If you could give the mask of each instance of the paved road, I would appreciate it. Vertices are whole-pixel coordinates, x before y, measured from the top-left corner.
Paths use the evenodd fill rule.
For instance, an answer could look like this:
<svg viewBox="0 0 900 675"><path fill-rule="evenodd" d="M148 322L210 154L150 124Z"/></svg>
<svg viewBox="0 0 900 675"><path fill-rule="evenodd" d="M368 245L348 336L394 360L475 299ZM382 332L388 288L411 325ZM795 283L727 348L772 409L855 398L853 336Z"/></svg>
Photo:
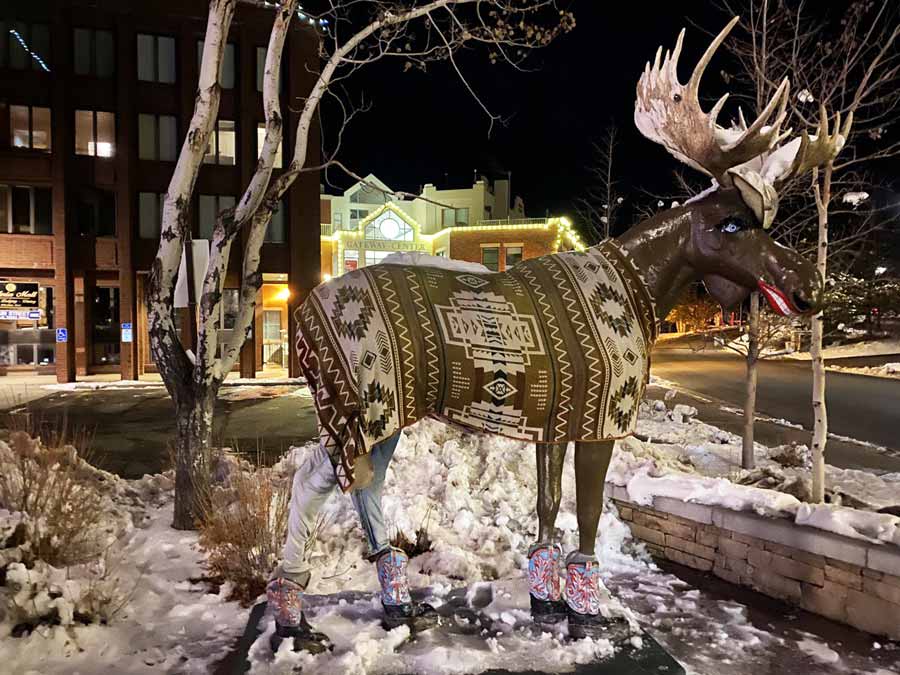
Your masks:
<svg viewBox="0 0 900 675"><path fill-rule="evenodd" d="M830 432L876 444L896 451L900 450L900 380L834 372L829 372L826 389ZM654 349L651 373L696 393L723 401L740 408L743 402L745 365L743 359L733 354L712 350L696 352L689 349ZM811 375L809 363L783 360L760 361L758 396L758 411L774 418L785 419L811 430L813 421L811 403Z"/></svg>

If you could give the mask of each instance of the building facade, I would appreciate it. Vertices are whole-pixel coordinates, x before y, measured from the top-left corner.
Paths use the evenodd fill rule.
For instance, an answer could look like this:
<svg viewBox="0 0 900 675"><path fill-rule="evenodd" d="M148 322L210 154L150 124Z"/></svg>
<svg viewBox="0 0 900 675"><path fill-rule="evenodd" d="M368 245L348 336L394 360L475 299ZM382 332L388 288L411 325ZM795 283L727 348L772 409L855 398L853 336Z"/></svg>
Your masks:
<svg viewBox="0 0 900 675"><path fill-rule="evenodd" d="M371 175L339 195L321 195L321 266L323 277L329 277L379 262L393 252L418 252L482 264L494 271L502 271L519 261L562 250L583 249L583 244L567 218L525 218L523 202L517 198L510 207L509 180L498 180L492 184L481 178L468 189L440 190L429 184L424 186L419 199L388 201L389 188L375 176Z"/></svg>
<svg viewBox="0 0 900 675"><path fill-rule="evenodd" d="M144 296L148 272L157 250L162 202L193 110L208 4L203 0L169 0L149 4L134 0L15 0L0 7L0 374L17 370L56 374L59 381L71 381L81 374L116 371L129 380L154 369L149 351ZM252 175L263 133L262 76L265 53L274 16L272 8L240 4L236 11L224 57L219 119L197 180L190 218L194 239L208 239L218 210L234 204ZM318 175L310 172L299 176L273 219L262 251L263 290L254 333L241 353L240 372L248 378L270 361L297 370L289 361L292 310L320 280ZM285 126L284 149L275 166L289 159L297 121L294 102L310 90L317 65L317 28L297 19L285 45L282 87ZM232 249L221 327L226 334L236 309L241 246ZM192 348L190 309L179 309L184 346ZM310 144L309 164L318 163L318 145Z"/></svg>

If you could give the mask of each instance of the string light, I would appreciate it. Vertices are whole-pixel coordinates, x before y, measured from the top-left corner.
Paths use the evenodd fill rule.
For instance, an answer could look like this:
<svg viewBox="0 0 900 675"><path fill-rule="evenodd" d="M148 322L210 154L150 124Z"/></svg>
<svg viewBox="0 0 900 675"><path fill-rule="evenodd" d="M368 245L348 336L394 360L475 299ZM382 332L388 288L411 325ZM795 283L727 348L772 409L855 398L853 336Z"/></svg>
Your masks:
<svg viewBox="0 0 900 675"><path fill-rule="evenodd" d="M31 56L46 72L50 72L50 69L40 56L31 50L23 38L16 29L10 29L9 33L14 36L21 46L23 50Z"/></svg>

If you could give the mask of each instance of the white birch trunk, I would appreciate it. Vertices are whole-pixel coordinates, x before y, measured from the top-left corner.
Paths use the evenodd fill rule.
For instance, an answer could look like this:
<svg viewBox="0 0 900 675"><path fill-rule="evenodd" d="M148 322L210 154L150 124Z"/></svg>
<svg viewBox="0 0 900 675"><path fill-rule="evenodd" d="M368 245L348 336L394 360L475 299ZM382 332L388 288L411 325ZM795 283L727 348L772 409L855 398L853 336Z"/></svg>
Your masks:
<svg viewBox="0 0 900 675"><path fill-rule="evenodd" d="M812 502L817 503L824 502L825 482L825 450L828 433L828 421L825 395L826 385L826 374L823 350L824 317L821 311L812 317L812 326L810 352L812 363L812 401L814 416L812 443L813 464L812 469ZM828 207L830 200L833 162L828 162L823 169L823 180L820 188L817 169L813 174L815 198L818 218L818 233L816 267L821 277L825 280L828 249Z"/></svg>

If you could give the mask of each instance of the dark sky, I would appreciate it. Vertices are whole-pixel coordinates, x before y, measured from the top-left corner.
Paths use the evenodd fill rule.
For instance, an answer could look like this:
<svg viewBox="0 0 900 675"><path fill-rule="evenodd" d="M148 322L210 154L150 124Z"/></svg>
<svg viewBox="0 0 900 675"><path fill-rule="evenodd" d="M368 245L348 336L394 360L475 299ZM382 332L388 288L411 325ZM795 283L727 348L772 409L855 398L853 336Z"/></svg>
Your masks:
<svg viewBox="0 0 900 675"><path fill-rule="evenodd" d="M572 3L578 27L531 57L532 72L521 73L506 65L491 66L483 50L462 55L459 61L472 84L491 111L509 119L505 126L495 126L489 138L489 120L446 64L432 65L427 73L402 72L401 62L380 63L356 74L349 84L355 96L362 92L373 107L368 113L355 119L344 140L340 157L361 174L373 172L393 188L415 191L425 182L461 187L470 185L475 170L496 178L512 172L513 193L524 197L527 215L573 214L573 201L584 192L589 177L586 168L593 160L592 142L600 139L607 125L615 120L620 132L619 158L623 183L661 184L677 165L662 149L638 135L632 120L635 86L644 64L660 44L673 45L678 32L690 19L714 30L725 24L723 16L699 0L657 3L642 1L609 3L599 0L576 0ZM689 26L682 69L684 80L709 39ZM707 76L715 94L723 89L712 69ZM335 171L330 180L344 188L351 182Z"/></svg>

